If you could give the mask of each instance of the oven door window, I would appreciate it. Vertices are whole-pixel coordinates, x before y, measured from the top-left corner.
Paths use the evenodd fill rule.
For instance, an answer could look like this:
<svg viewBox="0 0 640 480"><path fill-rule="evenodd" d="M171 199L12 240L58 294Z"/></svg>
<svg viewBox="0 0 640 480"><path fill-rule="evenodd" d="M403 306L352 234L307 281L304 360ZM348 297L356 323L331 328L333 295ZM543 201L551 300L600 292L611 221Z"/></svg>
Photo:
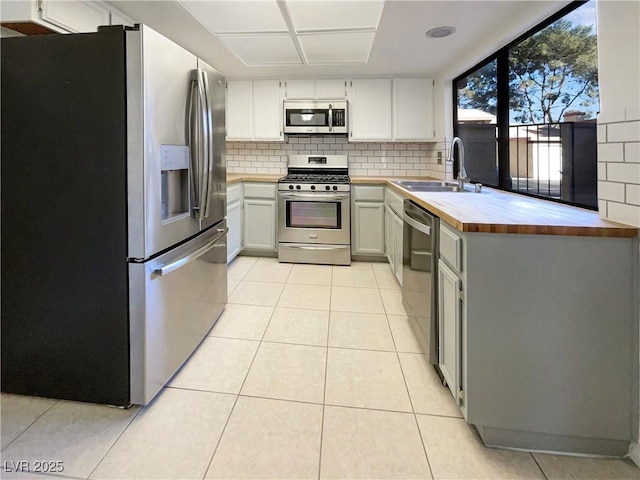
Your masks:
<svg viewBox="0 0 640 480"><path fill-rule="evenodd" d="M341 202L296 201L286 201L286 226L289 228L303 228L340 229L342 228Z"/></svg>
<svg viewBox="0 0 640 480"><path fill-rule="evenodd" d="M300 127L315 126L329 126L328 115L328 111L324 109L286 109L286 126Z"/></svg>

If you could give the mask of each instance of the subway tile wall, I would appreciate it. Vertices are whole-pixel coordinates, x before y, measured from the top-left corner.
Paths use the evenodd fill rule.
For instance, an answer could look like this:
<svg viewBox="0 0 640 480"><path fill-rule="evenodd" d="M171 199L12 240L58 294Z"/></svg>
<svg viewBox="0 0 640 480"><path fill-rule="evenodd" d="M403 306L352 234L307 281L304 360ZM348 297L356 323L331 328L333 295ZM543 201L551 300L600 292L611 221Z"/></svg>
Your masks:
<svg viewBox="0 0 640 480"><path fill-rule="evenodd" d="M640 227L640 109L627 109L613 113L609 112L598 115L598 182L599 214L604 218Z"/></svg>
<svg viewBox="0 0 640 480"><path fill-rule="evenodd" d="M349 173L353 176L426 176L441 179L452 179L452 164L446 161L446 146L444 142L430 143L402 143L348 142L346 137L309 137L289 136L285 142L278 143L266 142L227 142L227 172L232 173L286 174L287 155L300 154L325 155L332 154L349 155Z"/></svg>

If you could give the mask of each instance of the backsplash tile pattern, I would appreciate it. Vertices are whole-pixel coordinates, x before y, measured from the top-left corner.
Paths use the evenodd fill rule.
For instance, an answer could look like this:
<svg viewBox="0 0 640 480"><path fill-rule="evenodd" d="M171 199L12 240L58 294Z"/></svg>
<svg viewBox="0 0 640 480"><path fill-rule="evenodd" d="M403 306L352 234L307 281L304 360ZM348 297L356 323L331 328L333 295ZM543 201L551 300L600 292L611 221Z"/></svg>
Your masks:
<svg viewBox="0 0 640 480"><path fill-rule="evenodd" d="M287 155L300 154L322 155L335 154L348 155L350 175L357 176L427 176L440 179L452 179L452 165L444 160L446 154L444 142L432 143L404 143L348 142L346 137L306 137L290 136L285 143L257 142L227 142L227 172L232 173L245 173L286 174ZM438 152L442 159L438 164Z"/></svg>
<svg viewBox="0 0 640 480"><path fill-rule="evenodd" d="M612 220L640 227L640 112L636 109L625 109L615 113L609 112L605 115L598 115L598 180L599 212L602 217Z"/></svg>

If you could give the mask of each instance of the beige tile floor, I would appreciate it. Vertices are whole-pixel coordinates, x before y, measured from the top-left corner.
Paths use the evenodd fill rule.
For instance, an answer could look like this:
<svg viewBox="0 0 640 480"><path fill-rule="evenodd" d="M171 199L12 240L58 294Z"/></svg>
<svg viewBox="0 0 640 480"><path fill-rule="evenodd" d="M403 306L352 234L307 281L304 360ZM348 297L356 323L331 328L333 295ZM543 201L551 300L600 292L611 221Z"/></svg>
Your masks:
<svg viewBox="0 0 640 480"><path fill-rule="evenodd" d="M199 349L148 407L124 410L102 406L2 394L2 445L0 478L178 479L249 478L280 479L375 479L640 479L640 470L627 460L585 458L485 449L474 430L464 422L448 390L441 385L433 369L426 365L402 307L399 288L387 265L355 262L351 267L278 264L274 259L239 257L229 267L229 305ZM36 460L62 461L65 471L45 474L11 472L14 462L25 461L33 467Z"/></svg>

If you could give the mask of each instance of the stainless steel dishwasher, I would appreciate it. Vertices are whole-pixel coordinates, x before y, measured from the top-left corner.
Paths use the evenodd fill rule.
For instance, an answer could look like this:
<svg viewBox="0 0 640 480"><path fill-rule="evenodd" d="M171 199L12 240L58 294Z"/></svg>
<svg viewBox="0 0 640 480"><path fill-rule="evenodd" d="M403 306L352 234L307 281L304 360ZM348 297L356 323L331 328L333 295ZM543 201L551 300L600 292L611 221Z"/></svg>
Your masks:
<svg viewBox="0 0 640 480"><path fill-rule="evenodd" d="M402 292L403 304L426 359L432 364L438 365L437 287L438 243L439 219L406 198L404 202L403 260L403 273Z"/></svg>

